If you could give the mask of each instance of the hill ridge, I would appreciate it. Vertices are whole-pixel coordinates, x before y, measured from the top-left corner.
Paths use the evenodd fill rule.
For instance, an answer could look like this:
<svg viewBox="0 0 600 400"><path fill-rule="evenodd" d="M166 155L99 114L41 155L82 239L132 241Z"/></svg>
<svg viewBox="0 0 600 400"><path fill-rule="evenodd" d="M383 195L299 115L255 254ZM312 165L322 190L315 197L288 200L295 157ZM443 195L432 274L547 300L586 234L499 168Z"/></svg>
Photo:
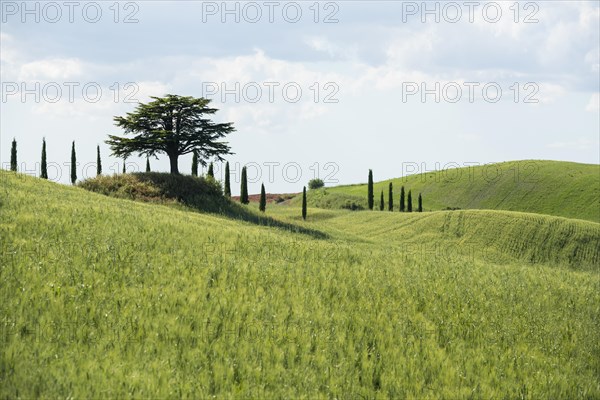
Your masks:
<svg viewBox="0 0 600 400"><path fill-rule="evenodd" d="M377 194L383 190L387 201L388 184L392 182L394 190L395 210L398 211L399 193L400 186L412 191L414 196L422 192L425 211L432 211L446 209L501 209L509 211L519 211L581 219L600 223L600 164L586 164L563 161L521 160L449 169L445 171L426 172L375 182L373 193ZM367 191L366 184L356 184L331 187L308 191L308 202L310 206L326 208L349 208L349 203L365 209L367 205L366 195Z"/></svg>

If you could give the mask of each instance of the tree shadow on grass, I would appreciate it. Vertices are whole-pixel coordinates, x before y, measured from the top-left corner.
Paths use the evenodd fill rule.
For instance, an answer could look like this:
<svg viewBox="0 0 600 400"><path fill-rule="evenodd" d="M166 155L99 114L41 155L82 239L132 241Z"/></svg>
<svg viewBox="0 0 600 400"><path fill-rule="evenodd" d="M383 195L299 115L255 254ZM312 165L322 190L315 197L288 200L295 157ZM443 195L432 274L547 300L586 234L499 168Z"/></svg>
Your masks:
<svg viewBox="0 0 600 400"><path fill-rule="evenodd" d="M91 191L115 197L174 206L181 205L191 211L213 214L251 223L261 226L272 227L296 233L305 234L317 239L325 239L330 236L318 230L304 227L291 223L284 222L268 216L260 214L244 206L224 197L219 183L211 178L197 177L186 175L173 175L165 173L149 172L97 177L81 182L79 186Z"/></svg>
<svg viewBox="0 0 600 400"><path fill-rule="evenodd" d="M224 200L229 204L219 212L218 215L223 215L233 219L241 220L262 226L273 227L296 233L305 234L317 239L324 239L329 238L329 235L321 231L315 229L303 227L299 225L278 220L272 217L258 214L242 205L227 199Z"/></svg>

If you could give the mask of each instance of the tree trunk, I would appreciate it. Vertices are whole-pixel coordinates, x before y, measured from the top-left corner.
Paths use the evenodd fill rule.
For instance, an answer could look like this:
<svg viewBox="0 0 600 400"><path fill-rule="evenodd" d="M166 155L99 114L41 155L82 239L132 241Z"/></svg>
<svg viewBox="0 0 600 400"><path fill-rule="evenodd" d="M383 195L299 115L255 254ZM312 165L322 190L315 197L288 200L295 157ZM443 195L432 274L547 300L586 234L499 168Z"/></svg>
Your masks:
<svg viewBox="0 0 600 400"><path fill-rule="evenodd" d="M173 155L169 154L170 164L170 173L173 174L179 174L178 165L178 155Z"/></svg>

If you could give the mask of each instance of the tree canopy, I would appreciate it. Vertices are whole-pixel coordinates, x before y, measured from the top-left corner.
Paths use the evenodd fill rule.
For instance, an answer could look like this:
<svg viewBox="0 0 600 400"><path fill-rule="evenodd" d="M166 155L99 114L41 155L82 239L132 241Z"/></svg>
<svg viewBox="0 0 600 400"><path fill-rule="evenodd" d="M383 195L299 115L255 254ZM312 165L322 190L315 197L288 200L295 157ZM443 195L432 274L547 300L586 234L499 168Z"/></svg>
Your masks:
<svg viewBox="0 0 600 400"><path fill-rule="evenodd" d="M222 155L232 154L227 142L220 141L224 136L234 131L233 123L215 123L206 117L216 113L217 109L209 107L210 99L187 97L169 94L163 97L150 97L154 100L146 104L140 103L134 112L121 116L114 117L115 125L123 129L126 134L134 134L131 138L110 135L106 143L110 146L113 156L125 158L135 153L149 157L162 153L166 153L170 160L171 174L179 174L178 163L179 156L193 152L197 153L200 162L204 167L210 157L223 161Z"/></svg>

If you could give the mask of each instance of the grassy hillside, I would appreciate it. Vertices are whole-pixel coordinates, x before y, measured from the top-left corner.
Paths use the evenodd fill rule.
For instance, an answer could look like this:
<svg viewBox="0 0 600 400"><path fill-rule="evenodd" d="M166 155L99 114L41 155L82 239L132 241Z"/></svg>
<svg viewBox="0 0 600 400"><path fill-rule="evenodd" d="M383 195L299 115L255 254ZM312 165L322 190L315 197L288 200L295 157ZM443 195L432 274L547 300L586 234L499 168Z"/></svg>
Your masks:
<svg viewBox="0 0 600 400"><path fill-rule="evenodd" d="M476 167L451 169L444 171L413 175L392 180L395 196L395 209L398 210L400 186L405 186L406 190L412 189L414 205L419 192L423 194L425 210L440 210L448 208L508 210L554 215L600 222L600 165L552 161L515 161ZM353 202L365 208L367 204L367 186L358 185L333 187L316 191L309 191L308 201L310 205L326 208L339 208L343 205ZM375 183L374 188L377 205L381 189L385 192L386 206L389 180ZM377 179L377 171L373 172Z"/></svg>
<svg viewBox="0 0 600 400"><path fill-rule="evenodd" d="M210 213L219 215L260 225L275 227L287 230L311 235L317 237L326 237L324 233L303 226L293 225L274 219L259 212L243 206L237 202L226 199L222 194L221 186L216 180L188 175L179 175L175 176L165 173L149 172L151 173L140 173L100 176L80 182L78 186L87 190L115 198L132 200L167 206L186 211Z"/></svg>
<svg viewBox="0 0 600 400"><path fill-rule="evenodd" d="M113 198L0 170L0 398L31 397L175 397L434 398L600 398L600 312L600 278L590 266L597 258L598 224L522 214L494 212L429 213L418 215L337 211L309 209L309 221L300 221L298 209L272 205L267 212L289 224L324 233L320 236L262 226L221 216ZM430 251L402 251L416 243L451 246L498 246L491 256L462 254L443 259Z"/></svg>
<svg viewBox="0 0 600 400"><path fill-rule="evenodd" d="M371 212L355 213L333 210L314 210L310 213L309 220L315 228L325 231L334 238L370 246L385 246L393 257L405 258L412 254L443 261L457 261L468 258L499 264L517 261L531 265L542 264L594 272L598 272L600 261L600 224L579 220L528 213L482 210L468 210L419 213L403 213ZM268 209L271 213L293 222L298 222L302 219L296 208L283 208L275 206Z"/></svg>

